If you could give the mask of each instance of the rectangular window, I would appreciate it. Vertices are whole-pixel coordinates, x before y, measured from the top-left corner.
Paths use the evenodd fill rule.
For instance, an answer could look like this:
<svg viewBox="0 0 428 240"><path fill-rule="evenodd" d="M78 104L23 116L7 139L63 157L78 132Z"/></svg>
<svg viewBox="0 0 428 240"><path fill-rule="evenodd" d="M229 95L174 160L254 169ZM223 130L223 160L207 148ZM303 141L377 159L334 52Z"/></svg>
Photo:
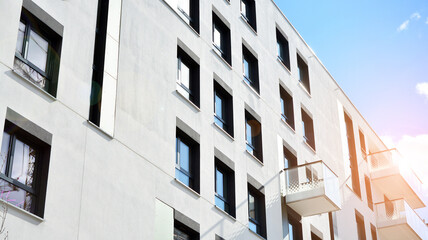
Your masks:
<svg viewBox="0 0 428 240"><path fill-rule="evenodd" d="M182 223L177 220L175 220L174 223L174 240L198 240L200 239L199 234L198 232L194 230Z"/></svg>
<svg viewBox="0 0 428 240"><path fill-rule="evenodd" d="M295 128L294 123L294 116L293 99L291 95L283 88L280 85L280 92L281 112L281 116L284 121L293 129Z"/></svg>
<svg viewBox="0 0 428 240"><path fill-rule="evenodd" d="M178 46L177 55L177 90L179 93L199 107L199 86L200 68L198 64L183 50Z"/></svg>
<svg viewBox="0 0 428 240"><path fill-rule="evenodd" d="M315 146L314 127L312 118L302 109L301 108L302 122L304 136L303 137L305 142L314 150L316 149Z"/></svg>
<svg viewBox="0 0 428 240"><path fill-rule="evenodd" d="M216 206L226 212L231 216L235 217L235 193L234 172L218 159L215 159L215 202Z"/></svg>
<svg viewBox="0 0 428 240"><path fill-rule="evenodd" d="M256 12L255 1L253 0L241 0L241 15L246 22L252 27L254 31L257 31L256 22Z"/></svg>
<svg viewBox="0 0 428 240"><path fill-rule="evenodd" d="M367 154L366 150L365 137L362 131L360 129L359 131L359 136L360 142L361 152L364 159L365 160L367 161Z"/></svg>
<svg viewBox="0 0 428 240"><path fill-rule="evenodd" d="M212 20L213 22L213 41L214 51L216 51L229 65L233 65L231 63L231 45L230 30L217 15L213 12L212 14L213 18Z"/></svg>
<svg viewBox="0 0 428 240"><path fill-rule="evenodd" d="M261 126L260 122L253 117L248 111L245 111L246 133L245 137L246 137L246 150L258 159L263 162L262 151L262 137Z"/></svg>
<svg viewBox="0 0 428 240"><path fill-rule="evenodd" d="M176 179L191 188L197 192L199 192L199 144L192 139L179 129L177 129L176 144L176 167L175 175Z"/></svg>
<svg viewBox="0 0 428 240"><path fill-rule="evenodd" d="M353 123L350 117L345 113L344 112L345 116L346 132L348 148L350 164L351 172L351 176L350 180L352 181L352 188L355 193L361 198L361 194L359 178L358 161L357 162L356 152L355 141L353 127Z"/></svg>
<svg viewBox="0 0 428 240"><path fill-rule="evenodd" d="M195 31L199 33L199 0L178 0L178 3L177 8L183 20L192 27Z"/></svg>
<svg viewBox="0 0 428 240"><path fill-rule="evenodd" d="M357 232L358 240L366 240L365 228L364 223L364 219L363 217L360 213L356 211L355 214L357 226Z"/></svg>
<svg viewBox="0 0 428 240"><path fill-rule="evenodd" d="M371 232L372 240L377 240L377 234L376 227L374 225L370 224L371 226Z"/></svg>
<svg viewBox="0 0 428 240"><path fill-rule="evenodd" d="M370 209L373 211L373 202L372 193L371 184L370 180L368 176L365 176L365 183L367 199L367 203Z"/></svg>
<svg viewBox="0 0 428 240"><path fill-rule="evenodd" d="M299 215L291 209L292 208L287 207L288 227L289 240L301 240L303 239L302 228L301 220L301 216Z"/></svg>
<svg viewBox="0 0 428 240"><path fill-rule="evenodd" d="M1 148L0 161L1 161L0 184L1 194L0 198L9 203L34 214L43 218L44 210L44 204L47 180L50 150L50 146L44 142L26 132L7 120L6 119Z"/></svg>
<svg viewBox="0 0 428 240"><path fill-rule="evenodd" d="M33 83L50 94L56 97L60 57L60 54L62 38L56 33L37 18L26 9L22 9L19 25L18 37L16 47L14 65L14 71Z"/></svg>
<svg viewBox="0 0 428 240"><path fill-rule="evenodd" d="M243 73L244 81L249 85L258 93L259 93L259 80L258 65L258 61L256 57L243 45L242 47L243 49Z"/></svg>
<svg viewBox="0 0 428 240"><path fill-rule="evenodd" d="M287 40L281 33L277 28L276 32L277 42L277 56L281 63L283 63L289 71L291 69L290 66L289 47L289 45Z"/></svg>
<svg viewBox="0 0 428 240"><path fill-rule="evenodd" d="M297 54L298 72L298 80L307 91L308 93L312 92L310 90L310 86L309 75L308 66L304 60L303 59L299 54Z"/></svg>
<svg viewBox="0 0 428 240"><path fill-rule="evenodd" d="M263 194L252 186L248 184L248 203L249 225L249 229L254 232L263 237L266 238L266 223L265 202L265 198Z"/></svg>
<svg viewBox="0 0 428 240"><path fill-rule="evenodd" d="M214 122L220 127L233 137L233 100L231 95L216 82L214 80Z"/></svg>
<svg viewBox="0 0 428 240"><path fill-rule="evenodd" d="M329 212L328 214L329 218L329 229L331 240L335 240L335 227L336 229L335 222L335 218L333 216L334 213L333 212Z"/></svg>
<svg viewBox="0 0 428 240"><path fill-rule="evenodd" d="M284 145L283 149L284 161L284 168L289 168L296 167L297 165L297 157L289 150Z"/></svg>

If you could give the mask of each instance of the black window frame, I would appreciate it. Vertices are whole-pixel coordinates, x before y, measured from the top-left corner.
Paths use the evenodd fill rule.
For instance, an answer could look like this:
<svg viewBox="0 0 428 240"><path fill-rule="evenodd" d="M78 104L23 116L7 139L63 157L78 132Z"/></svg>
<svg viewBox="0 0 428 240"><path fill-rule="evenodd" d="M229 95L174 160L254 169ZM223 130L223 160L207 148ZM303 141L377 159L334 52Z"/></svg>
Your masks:
<svg viewBox="0 0 428 240"><path fill-rule="evenodd" d="M231 66L232 66L231 57L231 36L229 27L220 19L215 12L212 12L212 38L214 50L219 55ZM216 28L220 34L220 38L221 44L223 46L218 46L215 43L214 34Z"/></svg>
<svg viewBox="0 0 428 240"><path fill-rule="evenodd" d="M181 47L177 46L177 65L176 84L184 90L189 93L189 100L198 107L200 107L200 68L199 64L188 55ZM183 85L181 81L181 64L185 64L189 69L189 88Z"/></svg>
<svg viewBox="0 0 428 240"><path fill-rule="evenodd" d="M256 227L256 231L255 233L265 238L266 238L266 214L265 197L263 193L258 190L250 184L248 184L248 201L247 199L248 205L248 214L249 224L251 223L255 225ZM254 203L255 211L255 215L256 219L251 218L250 215L250 207L249 203L250 195L254 197L255 205ZM250 229L250 231L254 231Z"/></svg>
<svg viewBox="0 0 428 240"><path fill-rule="evenodd" d="M189 177L189 185L179 180L178 175L177 177L175 173L175 178L182 183L192 189L199 194L200 188L200 148L198 143L181 130L182 129L176 128L176 139L175 143L176 148L175 167L176 171L180 171L183 174ZM181 168L180 161L180 141L189 147L189 172L188 172Z"/></svg>
<svg viewBox="0 0 428 240"><path fill-rule="evenodd" d="M277 47L277 57L280 62L290 71L291 71L290 61L289 44L288 40L286 38L277 27L276 31Z"/></svg>
<svg viewBox="0 0 428 240"><path fill-rule="evenodd" d="M245 133L246 147L247 151L260 161L263 162L263 154L262 133L262 127L261 123L246 110L245 111ZM252 137L251 142L253 144L250 144L247 138L247 125L251 125L251 133ZM249 148L253 151L249 151L248 149ZM257 131L259 131L258 135Z"/></svg>
<svg viewBox="0 0 428 240"><path fill-rule="evenodd" d="M4 127L4 132L10 135L9 136L8 153L6 159L7 165L5 174L0 172L0 180L1 180L27 192L33 195L35 200L29 212L43 218L44 214L47 183L51 146L17 126L6 119ZM36 156L33 181L33 186L31 187L24 184L15 179L10 176L14 158L13 155L16 139L36 150ZM26 211L28 211L18 206L17 207ZM1 140L5 142L5 139Z"/></svg>
<svg viewBox="0 0 428 240"><path fill-rule="evenodd" d="M292 234L292 238L290 237L289 238L289 240L303 240L303 229L302 224L301 222L302 218L298 213L293 210L288 206L286 207L287 211L288 229L288 233L289 231L290 233L290 226L291 224L293 232Z"/></svg>
<svg viewBox="0 0 428 240"><path fill-rule="evenodd" d="M183 233L184 233L189 236L189 240L198 240L200 239L200 235L198 232L187 226L183 223L179 221L176 219L174 219L174 237L173 235L174 240L176 239L175 237L175 233L176 229Z"/></svg>
<svg viewBox="0 0 428 240"><path fill-rule="evenodd" d="M216 203L216 206L224 211L230 215L234 217L236 217L235 197L235 182L234 171L231 169L217 158L215 158L215 173L214 171L215 179L215 198L217 198L225 203L225 206L228 206L228 208L223 209L219 206ZM225 196L221 196L221 195L217 193L217 171L221 172L223 175L223 191L225 192Z"/></svg>
<svg viewBox="0 0 428 240"><path fill-rule="evenodd" d="M257 32L257 28L256 11L256 5L255 0L241 0L240 5L240 9L242 18L246 21L255 32ZM244 3L246 7L245 11L246 9L245 15L243 12L242 6Z"/></svg>
<svg viewBox="0 0 428 240"><path fill-rule="evenodd" d="M303 136L304 142L308 144L314 151L316 150L315 137L314 125L312 117L302 108L301 111L302 120L303 130L304 128Z"/></svg>
<svg viewBox="0 0 428 240"><path fill-rule="evenodd" d="M188 22L187 22L189 26L199 34L200 27L200 23L199 16L200 16L199 9L199 0L188 0L190 5L189 8L190 13L188 14L178 5L179 1L177 1L177 9L182 15L182 16L186 18Z"/></svg>
<svg viewBox="0 0 428 240"><path fill-rule="evenodd" d="M229 134L229 135L233 137L234 136L233 117L233 99L231 95L218 83L214 80L214 122L217 120L221 122L223 126L218 125L220 124L215 123L216 124ZM220 98L222 101L222 108L221 110L223 118L222 118L217 115L216 102L216 96Z"/></svg>
<svg viewBox="0 0 428 240"><path fill-rule="evenodd" d="M308 93L311 94L310 82L308 65L300 55L301 54L297 53L297 61L298 71L299 77L298 75L298 80Z"/></svg>
<svg viewBox="0 0 428 240"><path fill-rule="evenodd" d="M242 57L242 61L243 77L245 82L250 86L258 93L260 93L259 73L258 60L245 45L242 45L243 52ZM249 76L246 76L245 71L245 60L248 64L248 66Z"/></svg>
<svg viewBox="0 0 428 240"><path fill-rule="evenodd" d="M25 8L22 8L20 17L20 21L25 25L25 29L23 43L21 50L22 50L22 55L15 50L15 61L17 60L23 63L46 79L46 84L43 88L29 78L23 77L27 79L32 82L41 89L47 92L52 96L56 97L57 91L58 79L60 63L60 59L62 42L62 37L59 35L42 21ZM26 44L30 36L30 30L34 32L42 38L48 42L48 47L46 67L46 71L42 70L23 56L28 49L26 48Z"/></svg>
<svg viewBox="0 0 428 240"><path fill-rule="evenodd" d="M294 130L295 130L295 126L294 111L293 97L280 85L280 101L284 102L281 104L281 118ZM282 106L283 104L284 106L283 108Z"/></svg>

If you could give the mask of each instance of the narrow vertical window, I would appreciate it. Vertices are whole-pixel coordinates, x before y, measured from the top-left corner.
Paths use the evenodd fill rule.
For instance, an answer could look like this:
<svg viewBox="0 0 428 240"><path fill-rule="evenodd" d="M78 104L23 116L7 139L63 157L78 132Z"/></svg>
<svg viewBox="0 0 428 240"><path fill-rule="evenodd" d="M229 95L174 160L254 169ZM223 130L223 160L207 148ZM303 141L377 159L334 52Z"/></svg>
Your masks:
<svg viewBox="0 0 428 240"><path fill-rule="evenodd" d="M309 94L311 92L310 87L309 75L308 66L304 60L303 59L299 54L297 54L298 72L298 80L301 84L306 90Z"/></svg>
<svg viewBox="0 0 428 240"><path fill-rule="evenodd" d="M313 121L311 117L302 109L301 108L302 121L303 135L304 133L303 139L304 137L304 142L307 143L313 150L317 149L315 147L315 141L314 130Z"/></svg>
<svg viewBox="0 0 428 240"><path fill-rule="evenodd" d="M360 144L361 152L364 159L365 160L367 161L367 153L366 148L365 137L362 131L360 130L359 129L359 134Z"/></svg>
<svg viewBox="0 0 428 240"><path fill-rule="evenodd" d="M181 18L197 32L199 33L199 0L178 0L176 7Z"/></svg>
<svg viewBox="0 0 428 240"><path fill-rule="evenodd" d="M377 234L376 227L374 225L370 224L371 226L371 232L372 240L377 240Z"/></svg>
<svg viewBox="0 0 428 240"><path fill-rule="evenodd" d="M365 176L365 184L367 199L367 203L370 209L373 211L373 200L372 193L371 184L370 180L368 176Z"/></svg>
<svg viewBox="0 0 428 240"><path fill-rule="evenodd" d="M241 0L241 15L244 20L249 24L254 31L257 31L256 22L256 10L255 1L253 0Z"/></svg>
<svg viewBox="0 0 428 240"><path fill-rule="evenodd" d="M248 205L249 225L249 229L254 232L263 237L266 237L266 226L265 199L264 195L252 186L248 184Z"/></svg>
<svg viewBox="0 0 428 240"><path fill-rule="evenodd" d="M177 91L184 97L199 107L199 65L187 54L182 49L178 47L177 54L177 76L176 80L177 86Z"/></svg>
<svg viewBox="0 0 428 240"><path fill-rule="evenodd" d="M230 30L217 15L214 12L212 13L213 19L212 18L213 24L213 41L214 51L220 56L230 65L231 65L231 47Z"/></svg>
<svg viewBox="0 0 428 240"><path fill-rule="evenodd" d="M356 155L356 151L355 140L354 136L353 123L350 117L345 113L344 112L345 116L346 132L348 149L349 155L350 164L351 172L351 176L350 180L352 181L352 189L360 198L361 196L361 192L360 187L359 176L358 163Z"/></svg>
<svg viewBox="0 0 428 240"><path fill-rule="evenodd" d="M176 154L175 175L176 179L187 186L191 188L197 192L199 192L199 145L192 139L184 133L181 130L177 129L176 144Z"/></svg>
<svg viewBox="0 0 428 240"><path fill-rule="evenodd" d="M358 240L366 240L365 227L364 223L364 219L362 215L358 212L356 210L355 214L357 226L357 232Z"/></svg>
<svg viewBox="0 0 428 240"><path fill-rule="evenodd" d="M259 93L259 80L258 65L258 61L256 57L243 45L242 47L243 49L243 73L244 81L250 86L258 93Z"/></svg>
<svg viewBox="0 0 428 240"><path fill-rule="evenodd" d="M260 122L255 119L251 114L246 111L245 110L245 114L246 130L245 128L246 136L245 134L246 142L246 148L248 152L258 159L263 162L262 153L262 137L261 126Z"/></svg>
<svg viewBox="0 0 428 240"><path fill-rule="evenodd" d="M289 70L290 70L290 64L289 49L289 45L287 40L277 28L276 32L277 40L277 56L279 61Z"/></svg>
<svg viewBox="0 0 428 240"><path fill-rule="evenodd" d="M232 96L223 88L218 83L214 81L214 120L215 124L227 132L231 136L233 137L233 109Z"/></svg>
<svg viewBox="0 0 428 240"><path fill-rule="evenodd" d="M235 203L234 172L219 160L215 158L215 202L216 206L226 212L230 215L234 217L235 215Z"/></svg>
<svg viewBox="0 0 428 240"><path fill-rule="evenodd" d="M285 122L293 129L295 128L294 123L294 114L293 99L291 95L283 88L280 85L280 92L281 112L281 117L284 122Z"/></svg>
<svg viewBox="0 0 428 240"><path fill-rule="evenodd" d="M288 227L289 240L301 240L303 239L301 219L301 216L292 210L291 208L287 207Z"/></svg>

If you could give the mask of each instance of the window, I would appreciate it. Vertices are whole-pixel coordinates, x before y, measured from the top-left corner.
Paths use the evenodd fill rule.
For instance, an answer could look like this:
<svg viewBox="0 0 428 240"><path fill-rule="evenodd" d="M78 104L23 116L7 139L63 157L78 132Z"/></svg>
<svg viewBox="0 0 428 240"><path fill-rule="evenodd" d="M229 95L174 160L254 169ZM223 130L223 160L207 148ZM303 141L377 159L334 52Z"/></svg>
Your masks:
<svg viewBox="0 0 428 240"><path fill-rule="evenodd" d="M61 42L61 37L38 19L26 9L22 9L19 25L18 37L16 47L14 65L14 71L33 83L50 94L56 96L59 67Z"/></svg>
<svg viewBox="0 0 428 240"><path fill-rule="evenodd" d="M315 234L316 233L311 232L311 240L323 240L319 237Z"/></svg>
<svg viewBox="0 0 428 240"><path fill-rule="evenodd" d="M233 137L233 100L231 95L216 82L214 80L214 122L231 136Z"/></svg>
<svg viewBox="0 0 428 240"><path fill-rule="evenodd" d="M346 134L348 147L349 156L351 172L351 177L350 179L352 183L352 189L361 199L361 194L359 178L358 161L357 163L356 151L354 134L353 127L353 123L350 117L345 113L344 112L345 116Z"/></svg>
<svg viewBox="0 0 428 240"><path fill-rule="evenodd" d="M218 159L215 159L215 202L216 206L226 212L231 216L235 217L235 201L234 172Z"/></svg>
<svg viewBox="0 0 428 240"><path fill-rule="evenodd" d="M241 15L246 22L252 27L254 31L257 31L256 22L256 14L255 1L253 0L241 0Z"/></svg>
<svg viewBox="0 0 428 240"><path fill-rule="evenodd" d="M277 56L279 61L289 70L291 69L290 66L289 49L289 45L287 40L281 33L277 28L276 32L277 40L277 52L278 50Z"/></svg>
<svg viewBox="0 0 428 240"><path fill-rule="evenodd" d="M314 130L313 121L311 117L302 109L301 108L302 121L303 131L304 137L303 135L304 141L304 142L308 144L314 151L315 149L315 143Z"/></svg>
<svg viewBox="0 0 428 240"><path fill-rule="evenodd" d="M174 223L174 240L198 240L199 238L199 233L182 223L177 220L175 220Z"/></svg>
<svg viewBox="0 0 428 240"><path fill-rule="evenodd" d="M252 186L248 184L248 199L249 229L254 232L261 236L266 238L266 229L265 206L265 200L264 195Z"/></svg>
<svg viewBox="0 0 428 240"><path fill-rule="evenodd" d="M246 111L245 111L246 133L246 148L248 152L258 159L263 162L262 155L262 137L261 126L260 122L255 119L251 114Z"/></svg>
<svg viewBox="0 0 428 240"><path fill-rule="evenodd" d="M358 212L357 211L355 212L357 227L357 232L358 240L366 240L365 229L364 223L364 219L362 215Z"/></svg>
<svg viewBox="0 0 428 240"><path fill-rule="evenodd" d="M0 180L1 198L7 202L34 214L43 218L44 210L44 206L50 151L50 146L46 143L35 137L7 120L6 120L3 134L0 157L1 165Z"/></svg>
<svg viewBox="0 0 428 240"><path fill-rule="evenodd" d="M372 195L371 184L370 180L368 176L365 176L365 183L367 199L367 203L370 209L373 211L373 200Z"/></svg>
<svg viewBox="0 0 428 240"><path fill-rule="evenodd" d="M214 51L218 53L229 65L233 65L231 63L231 44L230 31L229 29L214 12L212 13L213 19L213 41Z"/></svg>
<svg viewBox="0 0 428 240"><path fill-rule="evenodd" d="M259 84L258 61L256 57L243 45L243 73L244 81L249 85L258 93L259 93Z"/></svg>
<svg viewBox="0 0 428 240"><path fill-rule="evenodd" d="M179 93L199 107L199 65L188 55L178 46L177 57L177 90Z"/></svg>
<svg viewBox="0 0 428 240"><path fill-rule="evenodd" d="M297 54L298 72L298 80L307 91L309 94L310 92L310 88L309 77L308 66L306 63L299 54Z"/></svg>
<svg viewBox="0 0 428 240"><path fill-rule="evenodd" d="M100 127L101 112L102 91L104 71L105 53L107 31L108 9L109 0L99 0L98 3L97 22L95 36L95 43L94 50L92 79L91 96L89 119L90 121Z"/></svg>
<svg viewBox="0 0 428 240"><path fill-rule="evenodd" d="M330 212L328 213L329 219L329 229L331 240L335 240L335 232L336 226L335 221L336 223L335 219L336 219L334 215L333 217L334 212Z"/></svg>
<svg viewBox="0 0 428 240"><path fill-rule="evenodd" d="M294 123L294 116L293 99L291 95L283 88L280 85L280 92L281 112L281 118L293 129L295 128Z"/></svg>
<svg viewBox="0 0 428 240"><path fill-rule="evenodd" d="M289 168L296 167L297 165L297 159L295 155L289 150L284 145L283 149L284 159L284 168Z"/></svg>
<svg viewBox="0 0 428 240"><path fill-rule="evenodd" d="M191 26L195 31L199 33L199 0L178 0L178 3L177 8L179 12L179 14L185 22Z"/></svg>
<svg viewBox="0 0 428 240"><path fill-rule="evenodd" d="M371 232L372 240L377 240L377 234L376 227L374 225L370 224L371 226Z"/></svg>
<svg viewBox="0 0 428 240"><path fill-rule="evenodd" d="M359 131L359 136L360 142L361 152L364 159L365 160L367 161L367 154L366 150L365 137L362 131L360 129Z"/></svg>
<svg viewBox="0 0 428 240"><path fill-rule="evenodd" d="M176 168L175 175L176 179L191 188L197 192L199 192L199 144L192 139L179 129L177 129L176 138Z"/></svg>
<svg viewBox="0 0 428 240"><path fill-rule="evenodd" d="M287 206L288 226L288 228L289 240L303 240L302 227L301 220L301 216Z"/></svg>

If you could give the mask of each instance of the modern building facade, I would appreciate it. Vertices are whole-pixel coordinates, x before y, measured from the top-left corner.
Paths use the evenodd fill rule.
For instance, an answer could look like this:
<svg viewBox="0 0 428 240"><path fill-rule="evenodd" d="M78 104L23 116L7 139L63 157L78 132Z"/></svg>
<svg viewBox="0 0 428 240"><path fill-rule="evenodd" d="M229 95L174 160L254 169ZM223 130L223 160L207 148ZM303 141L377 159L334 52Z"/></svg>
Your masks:
<svg viewBox="0 0 428 240"><path fill-rule="evenodd" d="M0 81L1 171L0 176L1 198L9 209L5 226L11 239L145 239L149 240L228 239L341 239L345 240L380 239L428 239L428 227L414 210L425 206L421 182L411 169L407 169L396 151L387 148L351 102L318 58L272 0L101 0L97 1L1 0L0 5Z"/></svg>

